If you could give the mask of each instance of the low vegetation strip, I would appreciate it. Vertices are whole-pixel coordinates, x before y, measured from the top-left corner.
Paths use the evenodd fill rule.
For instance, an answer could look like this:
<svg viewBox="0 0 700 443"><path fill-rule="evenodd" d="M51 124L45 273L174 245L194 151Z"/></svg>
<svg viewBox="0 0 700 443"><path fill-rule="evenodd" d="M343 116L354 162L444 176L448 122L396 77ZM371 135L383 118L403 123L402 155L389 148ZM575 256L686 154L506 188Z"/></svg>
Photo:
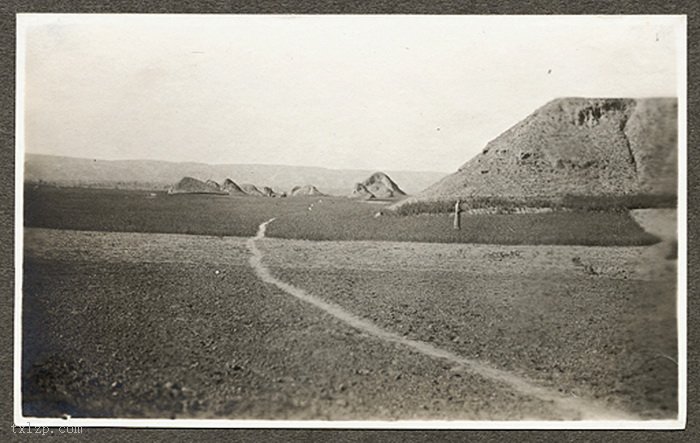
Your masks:
<svg viewBox="0 0 700 443"><path fill-rule="evenodd" d="M484 209L500 213L511 213L530 210L547 209L555 211L625 211L643 208L674 208L678 205L676 195L666 194L632 194L630 195L592 196L578 195L568 195L561 197L523 197L477 196L466 198L446 198L431 200L409 199L397 203L384 212L388 215L407 215L452 213L458 200L462 210L467 211L477 209Z"/></svg>
<svg viewBox="0 0 700 443"><path fill-rule="evenodd" d="M268 225L276 219L273 218L261 224L256 235L248 241L248 247L252 255L250 262L257 275L263 282L274 285L285 292L333 316L354 328L387 342L396 343L433 358L442 359L459 365L485 378L505 384L519 393L534 397L555 404L563 419L605 419L609 420L622 419L630 420L639 418L631 414L608 408L603 404L585 399L565 396L558 392L534 384L516 375L487 365L477 360L465 358L443 349L436 347L429 343L404 337L396 333L386 330L363 318L359 317L335 304L328 302L292 285L275 278L270 271L263 263L263 256L255 242L263 239Z"/></svg>

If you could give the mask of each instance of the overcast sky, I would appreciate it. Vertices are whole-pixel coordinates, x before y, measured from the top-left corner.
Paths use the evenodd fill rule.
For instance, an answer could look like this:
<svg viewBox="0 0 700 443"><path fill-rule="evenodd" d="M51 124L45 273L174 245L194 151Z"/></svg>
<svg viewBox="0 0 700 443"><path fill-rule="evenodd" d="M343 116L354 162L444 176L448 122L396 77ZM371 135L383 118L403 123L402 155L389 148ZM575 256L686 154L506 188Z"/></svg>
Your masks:
<svg viewBox="0 0 700 443"><path fill-rule="evenodd" d="M663 17L293 16L84 16L27 15L20 18L20 44L26 36L25 107L26 152L106 159L154 159L216 163L252 163L301 165L351 169L452 171L478 152L489 141L551 99L566 96L677 96L677 45L685 26L683 18Z"/></svg>

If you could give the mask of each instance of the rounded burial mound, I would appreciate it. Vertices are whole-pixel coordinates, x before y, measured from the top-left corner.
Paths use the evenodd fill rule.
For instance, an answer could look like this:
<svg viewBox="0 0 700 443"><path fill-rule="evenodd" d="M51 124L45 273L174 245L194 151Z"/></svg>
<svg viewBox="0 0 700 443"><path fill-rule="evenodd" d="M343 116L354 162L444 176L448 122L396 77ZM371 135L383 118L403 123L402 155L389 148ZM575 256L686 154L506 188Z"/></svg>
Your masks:
<svg viewBox="0 0 700 443"><path fill-rule="evenodd" d="M302 186L294 186L288 194L288 196L323 196L326 194L321 193L315 186L311 185L306 185Z"/></svg>
<svg viewBox="0 0 700 443"><path fill-rule="evenodd" d="M486 145L482 152L462 165L455 173L447 176L418 194L411 201L436 201L495 196L504 197L558 197L568 195L599 196L637 194L676 194L677 128L677 100L673 98L628 99L612 98L563 98L551 101ZM409 204L407 200L396 205Z"/></svg>
<svg viewBox="0 0 700 443"><path fill-rule="evenodd" d="M205 182L207 186L218 191L222 191L221 186L215 181L210 179Z"/></svg>
<svg viewBox="0 0 700 443"><path fill-rule="evenodd" d="M226 194L219 186L216 182L210 180L206 182L190 177L184 177L179 182L169 189L168 194Z"/></svg>

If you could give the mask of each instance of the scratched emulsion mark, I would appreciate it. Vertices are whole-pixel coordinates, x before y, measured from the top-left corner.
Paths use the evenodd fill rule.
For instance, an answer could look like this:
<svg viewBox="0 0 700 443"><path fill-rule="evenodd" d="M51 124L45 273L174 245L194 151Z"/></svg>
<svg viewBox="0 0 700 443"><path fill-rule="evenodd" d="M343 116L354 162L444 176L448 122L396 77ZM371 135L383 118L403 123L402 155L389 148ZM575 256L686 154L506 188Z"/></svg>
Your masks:
<svg viewBox="0 0 700 443"><path fill-rule="evenodd" d="M577 397L566 396L559 392L538 385L524 378L506 371L494 368L479 361L463 357L425 342L404 337L384 329L367 320L357 316L337 305L325 301L299 288L275 278L262 262L262 254L255 242L264 238L267 225L276 219L272 218L260 225L256 235L248 239L247 246L251 254L250 263L259 278L264 282L275 286L289 294L324 311L354 328L388 342L410 348L432 358L445 360L462 366L473 373L508 386L518 393L551 403L558 412L561 419L580 420L640 420L638 416L622 411L610 408L602 403Z"/></svg>

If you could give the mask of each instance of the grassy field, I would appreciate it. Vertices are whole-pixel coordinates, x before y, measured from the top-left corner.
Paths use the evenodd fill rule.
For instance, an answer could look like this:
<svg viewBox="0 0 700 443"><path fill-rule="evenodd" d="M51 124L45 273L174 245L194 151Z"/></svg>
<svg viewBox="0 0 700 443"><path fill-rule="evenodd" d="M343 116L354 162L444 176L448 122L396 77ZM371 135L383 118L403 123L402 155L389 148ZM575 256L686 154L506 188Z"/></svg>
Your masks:
<svg viewBox="0 0 700 443"><path fill-rule="evenodd" d="M388 202L372 203L355 201L339 197L299 197L282 199L204 195L170 195L137 191L107 190L68 188L28 187L25 192L25 226L32 227L94 231L172 233L225 236L253 236L261 222L274 217L278 219L269 227L268 236L317 240L364 240L457 243L602 245L649 245L659 240L646 233L632 220L627 212L613 211L603 212L593 211L560 212L537 214L502 214L462 215L462 228L458 232L452 228L452 220L448 214L374 217Z"/></svg>

